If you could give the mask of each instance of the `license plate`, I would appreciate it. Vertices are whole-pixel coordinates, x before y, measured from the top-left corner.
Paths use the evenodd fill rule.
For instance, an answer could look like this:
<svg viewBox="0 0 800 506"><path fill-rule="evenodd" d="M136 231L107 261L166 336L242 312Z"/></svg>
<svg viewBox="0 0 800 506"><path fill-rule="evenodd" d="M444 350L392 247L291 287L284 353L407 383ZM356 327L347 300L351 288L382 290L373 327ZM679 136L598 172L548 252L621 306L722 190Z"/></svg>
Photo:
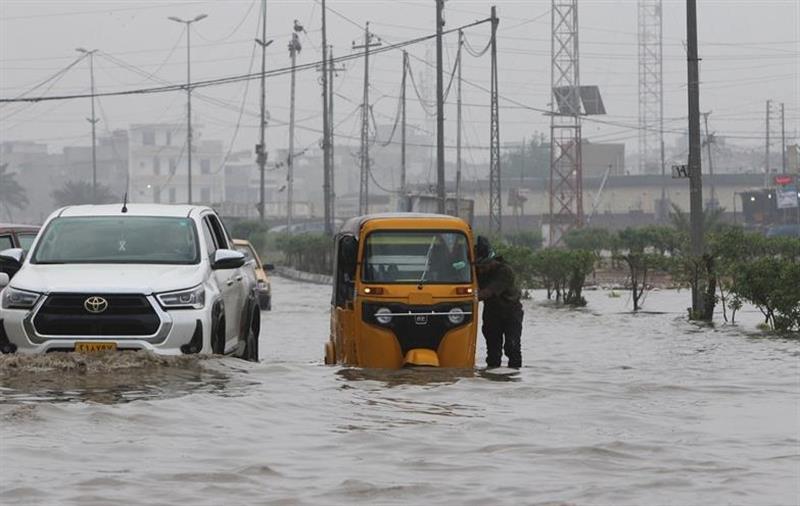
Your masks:
<svg viewBox="0 0 800 506"><path fill-rule="evenodd" d="M75 352L86 353L90 353L106 351L115 351L117 348L117 344L113 342L76 342L74 347Z"/></svg>
<svg viewBox="0 0 800 506"><path fill-rule="evenodd" d="M416 325L427 325L428 321L428 316L426 315L419 315L414 317L414 322L415 320Z"/></svg>

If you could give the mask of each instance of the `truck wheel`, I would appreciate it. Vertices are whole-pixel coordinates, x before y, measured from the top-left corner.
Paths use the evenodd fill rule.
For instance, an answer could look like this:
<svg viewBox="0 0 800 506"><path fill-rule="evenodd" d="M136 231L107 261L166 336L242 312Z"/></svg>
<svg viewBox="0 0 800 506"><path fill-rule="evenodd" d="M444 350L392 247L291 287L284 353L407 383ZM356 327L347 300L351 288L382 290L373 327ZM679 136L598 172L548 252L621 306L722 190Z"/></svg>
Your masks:
<svg viewBox="0 0 800 506"><path fill-rule="evenodd" d="M251 323L248 328L245 340L245 349L242 355L242 359L253 362L259 362L259 337L256 330L261 326L254 319L259 317L256 310Z"/></svg>
<svg viewBox="0 0 800 506"><path fill-rule="evenodd" d="M220 311L215 318L212 327L211 343L212 349L212 353L219 355L224 354L225 343L226 339L225 328L226 330L224 315Z"/></svg>

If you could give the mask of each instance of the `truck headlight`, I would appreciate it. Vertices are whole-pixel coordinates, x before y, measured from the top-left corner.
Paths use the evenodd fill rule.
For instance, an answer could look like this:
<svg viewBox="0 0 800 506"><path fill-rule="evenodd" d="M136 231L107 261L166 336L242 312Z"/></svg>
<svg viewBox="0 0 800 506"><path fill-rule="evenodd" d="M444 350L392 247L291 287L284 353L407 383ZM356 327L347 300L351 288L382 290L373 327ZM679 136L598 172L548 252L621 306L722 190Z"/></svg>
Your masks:
<svg viewBox="0 0 800 506"><path fill-rule="evenodd" d="M205 301L205 289L203 285L200 285L189 289L155 294L159 302L165 309L203 309Z"/></svg>
<svg viewBox="0 0 800 506"><path fill-rule="evenodd" d="M384 307L378 309L375 313L375 317L378 323L385 325L389 324L392 320L391 311L389 308Z"/></svg>
<svg viewBox="0 0 800 506"><path fill-rule="evenodd" d="M3 309L32 309L38 300L39 300L40 294L35 292L31 292L14 288L8 286L3 292L2 301L1 305Z"/></svg>
<svg viewBox="0 0 800 506"><path fill-rule="evenodd" d="M448 319L451 324L456 325L461 324L464 320L465 317L464 312L461 308L455 307L450 310L448 315Z"/></svg>

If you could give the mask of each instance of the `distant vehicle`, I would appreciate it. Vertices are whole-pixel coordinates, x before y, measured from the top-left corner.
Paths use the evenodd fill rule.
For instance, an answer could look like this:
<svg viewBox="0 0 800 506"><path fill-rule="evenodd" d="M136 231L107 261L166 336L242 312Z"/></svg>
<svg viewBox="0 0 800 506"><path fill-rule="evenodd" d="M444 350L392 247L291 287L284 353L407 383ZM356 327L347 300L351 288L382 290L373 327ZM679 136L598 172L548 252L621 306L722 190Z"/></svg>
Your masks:
<svg viewBox="0 0 800 506"><path fill-rule="evenodd" d="M461 218L435 214L391 213L357 217L347 222L335 239L334 285L331 312L331 335L325 346L325 363L352 365L369 368L400 368L407 365L461 368L474 368L477 327L477 281L474 270L472 230Z"/></svg>
<svg viewBox="0 0 800 506"><path fill-rule="evenodd" d="M39 230L37 226L0 223L0 251L8 249L19 248L28 252ZM11 278L16 273L17 269L13 262L7 263L0 261L0 273L5 273Z"/></svg>
<svg viewBox="0 0 800 506"><path fill-rule="evenodd" d="M6 274L0 274L0 352L33 354L55 351L145 350L164 355L209 353L234 355L257 362L260 318L255 295L255 282L244 273L244 254L236 251L220 219L212 209L199 206L120 204L61 208L50 216L28 252L19 247L0 252L0 257L20 269L11 281Z"/></svg>
<svg viewBox="0 0 800 506"><path fill-rule="evenodd" d="M271 310L271 284L267 272L274 270L273 264L262 264L261 260L255 249L249 241L240 239L234 239L234 243L236 250L244 254L246 265L250 265L253 269L256 281L256 292L259 308L267 311Z"/></svg>

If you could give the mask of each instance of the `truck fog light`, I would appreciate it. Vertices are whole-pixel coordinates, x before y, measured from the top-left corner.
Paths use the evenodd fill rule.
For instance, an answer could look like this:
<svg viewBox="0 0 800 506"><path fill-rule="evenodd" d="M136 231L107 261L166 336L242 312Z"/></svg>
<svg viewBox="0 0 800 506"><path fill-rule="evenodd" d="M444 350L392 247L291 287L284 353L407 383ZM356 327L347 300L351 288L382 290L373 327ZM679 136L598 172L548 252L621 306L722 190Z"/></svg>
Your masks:
<svg viewBox="0 0 800 506"><path fill-rule="evenodd" d="M465 317L464 312L461 308L455 307L450 310L448 315L448 319L451 324L457 325L463 322Z"/></svg>
<svg viewBox="0 0 800 506"><path fill-rule="evenodd" d="M384 307L378 309L375 313L375 317L378 323L385 325L389 324L392 320L391 311L389 308Z"/></svg>

